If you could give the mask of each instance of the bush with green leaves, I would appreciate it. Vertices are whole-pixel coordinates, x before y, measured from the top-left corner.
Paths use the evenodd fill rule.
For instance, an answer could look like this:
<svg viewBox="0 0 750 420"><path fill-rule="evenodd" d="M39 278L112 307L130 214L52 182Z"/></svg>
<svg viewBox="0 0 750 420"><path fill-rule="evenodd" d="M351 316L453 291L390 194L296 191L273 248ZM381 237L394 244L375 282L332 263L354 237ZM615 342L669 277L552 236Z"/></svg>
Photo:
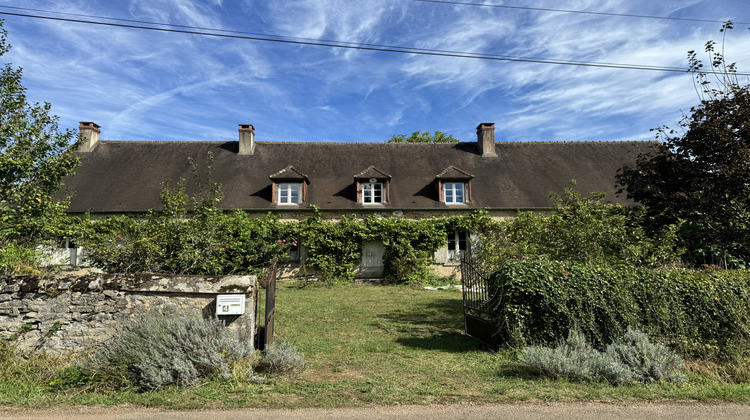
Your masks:
<svg viewBox="0 0 750 420"><path fill-rule="evenodd" d="M521 346L531 343L552 343L576 326L599 348L624 335L628 327L644 330L686 357L697 357L712 360L741 358L747 356L750 333L750 271L731 271L661 270L626 267L611 267L560 262L532 261L508 261L490 276L489 290L494 322L502 339L513 346Z"/></svg>
<svg viewBox="0 0 750 420"><path fill-rule="evenodd" d="M580 381L593 381L604 380L616 386L634 381L647 382L662 380L678 383L682 382L687 378L681 371L683 367L681 358L663 345L651 343L646 334L636 330L629 329L623 337L608 346L605 352L594 349L580 331L574 328L569 331L567 339L561 342L554 348L539 346L525 347L518 357L521 362L544 375L556 378L567 378Z"/></svg>
<svg viewBox="0 0 750 420"><path fill-rule="evenodd" d="M657 234L652 237L647 236L642 226L643 214L638 208L630 209L619 205L603 203L604 193L595 193L583 198L572 180L571 185L564 188L562 194L550 194L554 204L551 215L528 212L520 213L517 218L498 225L484 232L477 255L484 265L493 266L511 259L566 261L593 264L647 266L658 266L677 263L682 252L677 245L676 226L666 226Z"/></svg>
<svg viewBox="0 0 750 420"><path fill-rule="evenodd" d="M202 379L216 377L226 380L232 377L231 364L252 355L253 349L249 342L240 340L226 329L222 321L215 319L205 319L198 315L176 315L166 316L154 313L144 316L124 325L118 333L90 358L86 366L97 380L111 383L115 388L124 388L135 387L142 390L150 390L162 388L171 385L195 385Z"/></svg>
<svg viewBox="0 0 750 420"><path fill-rule="evenodd" d="M27 275L39 275L41 267L41 261L44 257L44 253L19 245L10 244L6 246L0 246L0 275L8 276Z"/></svg>
<svg viewBox="0 0 750 420"><path fill-rule="evenodd" d="M258 364L258 370L272 374L298 374L305 370L306 364L303 353L300 353L295 345L286 341L276 341L270 345L265 350L262 358Z"/></svg>
<svg viewBox="0 0 750 420"><path fill-rule="evenodd" d="M242 211L226 213L216 208L215 204L220 196L207 200L195 200L186 193L185 186L183 181L174 188L164 187L162 194L163 209L149 212L141 219L125 216L119 216L82 225L76 240L89 251L88 258L92 264L108 271L125 273L136 272L221 275L253 273L267 266L272 259L282 257L286 251L276 241L286 232L286 224L282 223L273 215L255 218Z"/></svg>

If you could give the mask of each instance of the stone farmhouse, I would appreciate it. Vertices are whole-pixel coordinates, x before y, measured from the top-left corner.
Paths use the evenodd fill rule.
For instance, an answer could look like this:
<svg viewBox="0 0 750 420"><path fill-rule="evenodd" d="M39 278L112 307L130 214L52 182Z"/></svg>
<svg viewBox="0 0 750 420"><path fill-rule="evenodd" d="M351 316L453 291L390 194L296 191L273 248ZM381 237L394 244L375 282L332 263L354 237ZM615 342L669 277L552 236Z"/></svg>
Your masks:
<svg viewBox="0 0 750 420"><path fill-rule="evenodd" d="M191 159L200 166L210 153L213 157L213 181L221 183L224 196L217 206L224 209L239 209L260 215L275 212L283 219L303 219L311 215L315 205L325 217L335 219L344 215L419 218L439 217L486 209L493 218L513 217L520 210L545 210L551 207L549 192L558 191L574 178L582 192L605 191L608 201L629 204L625 198L616 196L615 176L618 169L652 147L652 142L615 141L603 142L495 142L494 123L481 123L477 128L477 141L446 144L405 143L293 142L256 141L254 125L239 124L237 141L100 141L101 127L93 122L81 122L79 128L84 141L81 147L82 165L65 186L72 196L69 211L77 214L90 213L93 218L117 214L140 213L159 208L161 185L164 180L192 179ZM436 262L450 268L461 253L469 252L471 241L464 232L456 232L446 238L446 245L436 253ZM363 251L363 272L376 273L382 266L382 244L365 244ZM305 261L303 244L292 257L292 264Z"/></svg>

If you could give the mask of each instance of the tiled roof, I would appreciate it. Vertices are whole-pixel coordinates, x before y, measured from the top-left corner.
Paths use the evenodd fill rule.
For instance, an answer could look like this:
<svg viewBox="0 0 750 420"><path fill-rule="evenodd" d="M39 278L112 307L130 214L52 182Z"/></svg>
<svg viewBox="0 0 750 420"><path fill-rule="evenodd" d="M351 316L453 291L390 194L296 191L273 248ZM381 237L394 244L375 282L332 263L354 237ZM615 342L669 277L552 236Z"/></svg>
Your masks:
<svg viewBox="0 0 750 420"><path fill-rule="evenodd" d="M270 175L269 178L273 180L303 180L309 184L309 178L297 170L291 165L290 165L275 173Z"/></svg>
<svg viewBox="0 0 750 420"><path fill-rule="evenodd" d="M190 190L194 176L189 157L200 167L211 153L214 159L212 181L221 182L224 196L218 207L229 209L270 210L277 208L272 202L271 174L283 176L293 173L295 177L308 179L307 202L299 207L314 205L322 209L356 210L363 208L357 201L354 177L373 171L390 177L390 201L385 206L392 209L447 209L446 205L438 201L437 176L455 175L472 176L472 201L466 208L514 209L521 208L545 208L550 206L549 193L558 190L574 178L582 192L602 191L608 194L608 201L626 203L625 198L615 196L615 173L621 166L634 163L638 154L654 146L654 142L504 142L495 144L497 157L480 157L475 142L444 144L402 143L341 143L257 142L254 155L238 155L238 142L170 142L102 141L92 152L82 153L82 166L65 184L72 195L70 212L116 212L143 211L160 207L160 191L163 180L171 180L173 185L184 177Z"/></svg>
<svg viewBox="0 0 750 420"><path fill-rule="evenodd" d="M468 180L475 177L471 174L456 167L451 165L436 176L436 178L441 179L450 179L459 180L463 179Z"/></svg>
<svg viewBox="0 0 750 420"><path fill-rule="evenodd" d="M353 176L356 179L367 179L371 178L378 179L389 179L393 177L376 168L376 167L372 165L363 171Z"/></svg>

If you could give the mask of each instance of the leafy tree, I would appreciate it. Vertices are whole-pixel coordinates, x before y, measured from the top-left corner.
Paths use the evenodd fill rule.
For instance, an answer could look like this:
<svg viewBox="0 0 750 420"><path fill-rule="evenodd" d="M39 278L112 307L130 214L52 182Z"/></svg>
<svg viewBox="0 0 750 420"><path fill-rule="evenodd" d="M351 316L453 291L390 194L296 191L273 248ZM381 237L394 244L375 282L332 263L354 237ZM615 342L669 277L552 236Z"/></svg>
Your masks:
<svg viewBox="0 0 750 420"><path fill-rule="evenodd" d="M429 131L420 132L416 131L409 136L402 134L394 135L386 142L391 143L457 143L459 140L450 135L438 130L431 136Z"/></svg>
<svg viewBox="0 0 750 420"><path fill-rule="evenodd" d="M750 260L750 87L739 83L735 74L735 64L726 64L722 53L716 50L716 44L712 41L705 45L711 61L711 72L703 71L701 62L693 51L689 52L690 67L695 74L702 100L679 124L678 130L664 126L655 130L659 143L651 153L639 156L635 165L622 168L618 176L619 184L626 189L628 197L646 205L652 226L657 227L665 224L681 222L680 234L689 252L688 257L695 263L720 264L724 266L741 266ZM707 78L719 74L713 83ZM732 28L729 22L723 29Z"/></svg>
<svg viewBox="0 0 750 420"><path fill-rule="evenodd" d="M576 188L575 180L563 189L563 194L550 193L550 198L555 202L551 216L530 212L522 212L517 218L504 222L494 229L485 230L478 251L479 259L490 269L507 261L519 259L561 261L602 265L659 266L677 262L680 251L675 245L674 226L667 226L652 238L648 237L641 226L642 214L636 209L629 209L619 205L602 203L605 193L593 193L584 198Z"/></svg>
<svg viewBox="0 0 750 420"><path fill-rule="evenodd" d="M70 129L61 133L58 128L58 118L50 115L50 104L28 104L25 94L26 89L21 84L22 70L6 63L0 71L0 244L4 247L12 243L27 246L37 245L40 240L61 234L59 222L65 218L66 201L57 199L53 195L60 187L64 178L74 172L80 159L74 152L78 140ZM9 51L10 45L6 42L7 34L0 20L0 56Z"/></svg>

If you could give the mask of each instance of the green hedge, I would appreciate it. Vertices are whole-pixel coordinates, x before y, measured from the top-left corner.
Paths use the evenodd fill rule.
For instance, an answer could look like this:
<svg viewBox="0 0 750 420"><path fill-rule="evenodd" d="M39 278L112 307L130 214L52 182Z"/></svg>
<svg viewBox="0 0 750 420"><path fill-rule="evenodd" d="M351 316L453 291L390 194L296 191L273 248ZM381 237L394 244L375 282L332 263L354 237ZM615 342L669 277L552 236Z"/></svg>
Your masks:
<svg viewBox="0 0 750 420"><path fill-rule="evenodd" d="M510 344L517 346L532 344L553 343L566 336L571 328L578 327L599 349L622 336L629 327L642 330L686 356L709 358L738 356L750 342L750 271L710 271L660 270L626 267L609 267L558 262L526 261L512 261L505 264L490 277L489 287L493 305L493 316L501 337Z"/></svg>

